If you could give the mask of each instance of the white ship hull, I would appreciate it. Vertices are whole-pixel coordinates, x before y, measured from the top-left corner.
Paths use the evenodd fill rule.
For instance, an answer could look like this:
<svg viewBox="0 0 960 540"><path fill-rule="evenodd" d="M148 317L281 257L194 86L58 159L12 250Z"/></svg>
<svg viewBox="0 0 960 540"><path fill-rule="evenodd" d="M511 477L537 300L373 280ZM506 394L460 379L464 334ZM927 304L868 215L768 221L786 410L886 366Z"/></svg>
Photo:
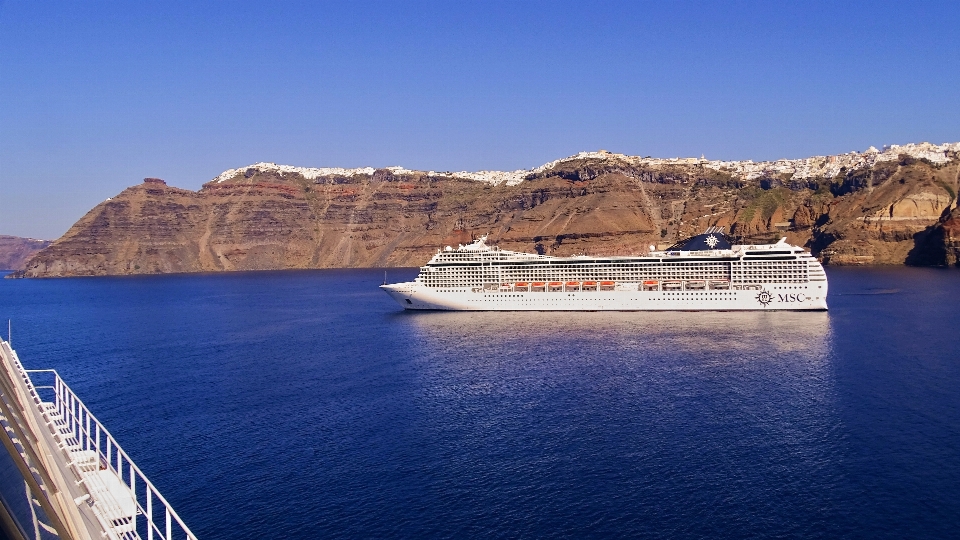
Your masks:
<svg viewBox="0 0 960 540"><path fill-rule="evenodd" d="M683 241L664 251L651 250L642 256L592 257L583 256L561 257L506 251L485 245L485 236L469 245L441 250L422 268L415 281L384 285L380 287L407 310L501 311L700 311L827 310L827 278L821 264L802 248L786 244L785 239L770 245L732 245L719 229L711 228L707 232Z"/></svg>
<svg viewBox="0 0 960 540"><path fill-rule="evenodd" d="M703 311L826 310L827 285L825 281L814 284L769 284L759 290L648 291L632 290L559 292L474 292L468 289L441 292L413 282L384 285L380 287L407 310L515 311Z"/></svg>

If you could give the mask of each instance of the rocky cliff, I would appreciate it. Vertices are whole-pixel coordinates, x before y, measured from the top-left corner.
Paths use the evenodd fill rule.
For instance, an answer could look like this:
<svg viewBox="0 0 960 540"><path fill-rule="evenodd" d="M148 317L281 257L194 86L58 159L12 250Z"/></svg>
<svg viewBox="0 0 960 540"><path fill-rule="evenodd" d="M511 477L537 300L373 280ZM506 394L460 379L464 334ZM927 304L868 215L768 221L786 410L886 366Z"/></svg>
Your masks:
<svg viewBox="0 0 960 540"><path fill-rule="evenodd" d="M31 259L19 276L35 277L340 267L414 266L422 264L441 246L468 242L474 235L490 234L490 242L507 249L556 254L636 254L715 225L725 227L734 235L757 243L785 236L833 264L953 264L960 253L960 215L956 210L960 144L934 146L924 143L830 156L772 162L731 162L700 159L655 159L600 152L582 153L526 171L466 173L413 171L397 167L382 169L312 169L261 163L225 172L195 192L168 186L161 180L149 179L96 206L58 240Z"/></svg>
<svg viewBox="0 0 960 540"><path fill-rule="evenodd" d="M12 236L0 235L0 270L16 270L21 268L25 262L35 255L38 252L52 243L50 240L42 240Z"/></svg>

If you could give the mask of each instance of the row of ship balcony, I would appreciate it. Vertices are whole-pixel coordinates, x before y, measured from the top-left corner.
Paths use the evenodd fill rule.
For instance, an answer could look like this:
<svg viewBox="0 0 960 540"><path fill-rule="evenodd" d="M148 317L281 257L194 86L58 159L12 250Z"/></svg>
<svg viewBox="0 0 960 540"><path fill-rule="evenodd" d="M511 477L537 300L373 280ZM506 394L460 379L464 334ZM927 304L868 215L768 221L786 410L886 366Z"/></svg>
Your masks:
<svg viewBox="0 0 960 540"><path fill-rule="evenodd" d="M762 286L754 284L734 285L727 279L696 279L692 280L651 280L619 282L610 280L599 281L520 281L509 283L489 283L479 287L471 288L472 292L480 293L535 292L589 292L612 291L670 291L693 290L697 291L710 290L759 290Z"/></svg>

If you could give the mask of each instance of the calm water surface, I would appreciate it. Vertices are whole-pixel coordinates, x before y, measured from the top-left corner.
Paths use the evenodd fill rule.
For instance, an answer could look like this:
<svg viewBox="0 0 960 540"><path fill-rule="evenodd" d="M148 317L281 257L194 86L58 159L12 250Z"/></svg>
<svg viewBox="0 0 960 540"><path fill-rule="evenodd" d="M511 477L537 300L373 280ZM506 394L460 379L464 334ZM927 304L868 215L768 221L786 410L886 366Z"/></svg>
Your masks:
<svg viewBox="0 0 960 540"><path fill-rule="evenodd" d="M201 539L307 538L728 537L958 537L960 531L960 347L957 342L960 271L901 269L830 269L829 313L405 313L377 288L383 271L365 270L46 280L0 280L0 319L13 318L13 344L28 368L56 368L113 433ZM391 281L413 277L414 271L392 270Z"/></svg>

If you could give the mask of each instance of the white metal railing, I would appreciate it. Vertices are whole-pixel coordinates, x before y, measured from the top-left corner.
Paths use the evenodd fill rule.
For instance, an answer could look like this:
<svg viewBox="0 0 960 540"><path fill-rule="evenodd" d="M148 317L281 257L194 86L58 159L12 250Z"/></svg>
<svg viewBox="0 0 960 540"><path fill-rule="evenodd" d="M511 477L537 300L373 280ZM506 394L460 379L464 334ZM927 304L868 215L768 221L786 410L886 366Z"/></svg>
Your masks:
<svg viewBox="0 0 960 540"><path fill-rule="evenodd" d="M77 484L85 488L87 493L73 500L76 504L89 506L102 528L105 537L121 540L145 539L152 540L197 539L183 521L112 436L54 370L25 370L16 355L4 342L4 349L22 380L31 400L55 438L77 480ZM50 384L34 386L31 375L47 378Z"/></svg>
<svg viewBox="0 0 960 540"><path fill-rule="evenodd" d="M120 539L136 538L172 540L176 538L197 540L171 506L106 429L54 370L26 370L26 374L46 374L53 377L52 385L34 387L38 390L51 390L55 398L53 402L39 402L51 419L51 426L60 437L62 447L70 454L71 464L82 479L95 503L92 507L106 529Z"/></svg>

